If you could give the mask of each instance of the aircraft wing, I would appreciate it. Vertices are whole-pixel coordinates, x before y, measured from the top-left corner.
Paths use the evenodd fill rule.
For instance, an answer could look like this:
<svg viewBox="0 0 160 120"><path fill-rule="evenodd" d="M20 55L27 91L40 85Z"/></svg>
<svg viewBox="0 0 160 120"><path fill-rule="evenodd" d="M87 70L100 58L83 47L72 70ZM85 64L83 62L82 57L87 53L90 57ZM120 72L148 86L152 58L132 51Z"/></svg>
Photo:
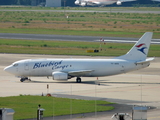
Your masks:
<svg viewBox="0 0 160 120"><path fill-rule="evenodd" d="M93 72L95 70L79 70L77 71L69 71L68 74L72 76L81 76L86 74L89 73Z"/></svg>
<svg viewBox="0 0 160 120"><path fill-rule="evenodd" d="M118 0L121 2L126 2L135 1L137 0Z"/></svg>
<svg viewBox="0 0 160 120"><path fill-rule="evenodd" d="M142 61L136 62L136 64L141 64L153 61L155 59L153 58L147 58L146 60Z"/></svg>
<svg viewBox="0 0 160 120"><path fill-rule="evenodd" d="M95 4L100 4L100 2L91 2Z"/></svg>
<svg viewBox="0 0 160 120"><path fill-rule="evenodd" d="M87 4L90 5L100 5L102 3L95 1L87 1Z"/></svg>

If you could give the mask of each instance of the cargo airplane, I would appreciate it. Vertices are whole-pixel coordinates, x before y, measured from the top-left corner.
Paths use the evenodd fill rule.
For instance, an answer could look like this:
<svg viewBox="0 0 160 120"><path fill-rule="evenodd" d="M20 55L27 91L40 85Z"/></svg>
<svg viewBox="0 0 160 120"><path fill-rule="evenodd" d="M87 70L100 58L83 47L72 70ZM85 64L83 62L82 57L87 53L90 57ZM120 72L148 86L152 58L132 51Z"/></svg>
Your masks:
<svg viewBox="0 0 160 120"><path fill-rule="evenodd" d="M108 76L120 74L129 72L130 71L136 70L147 67L149 66L151 61L155 59L153 58L147 58L147 56L149 49L152 37L153 32L146 32L137 42L130 50L129 52L124 55L110 59L71 59L73 58L67 59L56 59L52 58L36 59L28 59L17 61L3 69L5 70L5 71L14 75L21 78L20 81L22 82L29 79L27 78L30 77L50 77L50 76L55 80L67 80L76 77L76 80L79 84L81 81L81 77L95 77Z"/></svg>
<svg viewBox="0 0 160 120"><path fill-rule="evenodd" d="M75 3L76 5L85 6L89 5L92 6L103 6L112 4L116 3L117 5L121 5L123 1L124 2L128 2L135 1L137 0L76 0Z"/></svg>

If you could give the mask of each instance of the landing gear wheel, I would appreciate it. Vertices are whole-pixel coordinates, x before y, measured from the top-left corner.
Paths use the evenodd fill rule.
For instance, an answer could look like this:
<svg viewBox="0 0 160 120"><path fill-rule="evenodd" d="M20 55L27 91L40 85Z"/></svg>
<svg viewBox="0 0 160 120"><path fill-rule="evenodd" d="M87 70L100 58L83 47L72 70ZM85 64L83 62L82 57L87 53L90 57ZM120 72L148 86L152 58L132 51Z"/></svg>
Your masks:
<svg viewBox="0 0 160 120"><path fill-rule="evenodd" d="M25 81L23 77L22 79L21 77L20 82L24 82Z"/></svg>
<svg viewBox="0 0 160 120"><path fill-rule="evenodd" d="M76 81L77 83L81 83L81 78L77 78Z"/></svg>
<svg viewBox="0 0 160 120"><path fill-rule="evenodd" d="M24 78L21 78L20 81L23 82L26 80L31 80L29 79L28 78L28 77Z"/></svg>

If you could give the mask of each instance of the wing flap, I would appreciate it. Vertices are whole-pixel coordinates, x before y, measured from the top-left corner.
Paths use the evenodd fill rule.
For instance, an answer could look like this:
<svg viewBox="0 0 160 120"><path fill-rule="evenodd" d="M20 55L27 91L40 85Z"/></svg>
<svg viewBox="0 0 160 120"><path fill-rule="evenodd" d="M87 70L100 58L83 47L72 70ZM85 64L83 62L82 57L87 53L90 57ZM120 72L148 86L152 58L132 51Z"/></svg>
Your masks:
<svg viewBox="0 0 160 120"><path fill-rule="evenodd" d="M72 76L82 76L89 73L93 72L95 70L80 70L76 71L69 71L68 74Z"/></svg>
<svg viewBox="0 0 160 120"><path fill-rule="evenodd" d="M153 61L155 58L147 58L146 60L142 61L136 62L136 64L141 64Z"/></svg>

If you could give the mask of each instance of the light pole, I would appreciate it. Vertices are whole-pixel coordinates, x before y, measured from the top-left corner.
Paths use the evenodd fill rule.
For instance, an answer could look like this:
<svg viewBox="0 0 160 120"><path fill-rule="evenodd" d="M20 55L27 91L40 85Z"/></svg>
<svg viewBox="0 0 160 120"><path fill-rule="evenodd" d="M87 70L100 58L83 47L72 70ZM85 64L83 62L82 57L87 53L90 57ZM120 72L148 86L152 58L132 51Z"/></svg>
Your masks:
<svg viewBox="0 0 160 120"><path fill-rule="evenodd" d="M65 13L65 8L66 0L64 0L64 15Z"/></svg>

